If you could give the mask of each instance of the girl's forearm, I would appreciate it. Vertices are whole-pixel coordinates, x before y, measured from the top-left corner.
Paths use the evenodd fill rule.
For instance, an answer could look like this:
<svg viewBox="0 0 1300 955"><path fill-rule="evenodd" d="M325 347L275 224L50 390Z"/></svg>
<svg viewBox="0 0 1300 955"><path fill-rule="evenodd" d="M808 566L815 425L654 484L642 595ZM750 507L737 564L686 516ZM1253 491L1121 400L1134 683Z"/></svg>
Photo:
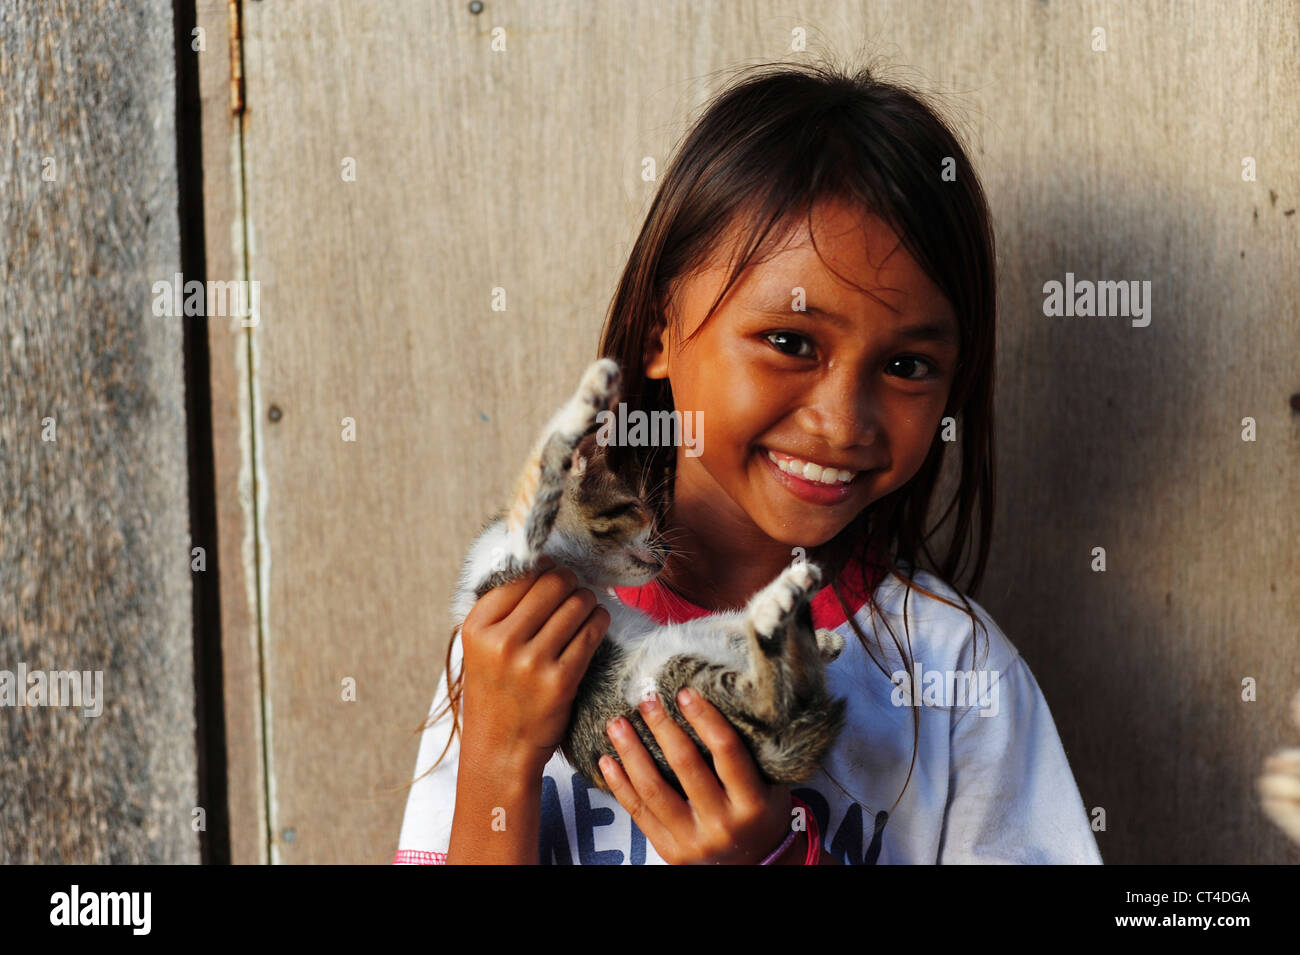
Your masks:
<svg viewBox="0 0 1300 955"><path fill-rule="evenodd" d="M450 864L538 864L542 771L511 758L462 752L458 772L455 809L446 862Z"/></svg>

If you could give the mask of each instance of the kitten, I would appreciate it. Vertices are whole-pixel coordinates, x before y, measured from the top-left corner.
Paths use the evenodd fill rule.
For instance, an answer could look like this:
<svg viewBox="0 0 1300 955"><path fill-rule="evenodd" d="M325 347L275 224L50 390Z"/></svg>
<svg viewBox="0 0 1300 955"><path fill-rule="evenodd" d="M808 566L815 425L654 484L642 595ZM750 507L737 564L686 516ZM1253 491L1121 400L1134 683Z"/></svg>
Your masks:
<svg viewBox="0 0 1300 955"><path fill-rule="evenodd" d="M676 707L676 692L689 685L718 708L745 741L766 781L797 784L811 777L844 724L845 701L828 696L824 669L844 648L844 638L832 631L814 629L809 601L820 585L821 570L803 561L790 566L749 600L745 608L666 626L619 602L608 587L645 585L664 568L668 550L656 534L644 487L630 488L607 467L605 452L593 433L599 412L613 405L620 375L617 363L605 357L588 366L576 393L551 419L534 446L509 505L483 526L464 563L451 611L457 631L475 602L487 591L530 570L544 553L576 572L580 586L590 588L610 614L610 624L580 684L560 751L593 786L609 792L597 762L602 754L619 759L605 732L608 719L626 716L669 784L686 795L636 706L650 691L713 765L707 749Z"/></svg>
<svg viewBox="0 0 1300 955"><path fill-rule="evenodd" d="M1264 811L1296 844L1300 844L1300 748L1292 747L1279 750L1267 758L1264 765L1264 773L1257 782ZM1296 725L1300 728L1300 692L1292 700L1292 715Z"/></svg>

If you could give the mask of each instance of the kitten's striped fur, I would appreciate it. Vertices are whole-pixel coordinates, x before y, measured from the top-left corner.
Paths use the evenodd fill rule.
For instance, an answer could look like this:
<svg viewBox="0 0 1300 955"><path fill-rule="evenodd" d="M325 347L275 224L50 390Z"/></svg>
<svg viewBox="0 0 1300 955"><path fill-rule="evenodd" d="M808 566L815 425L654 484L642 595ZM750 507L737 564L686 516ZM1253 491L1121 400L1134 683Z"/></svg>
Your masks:
<svg viewBox="0 0 1300 955"><path fill-rule="evenodd" d="M844 649L843 637L829 630L815 630L808 602L820 585L820 569L809 562L792 565L750 599L745 609L663 626L617 600L606 588L646 584L661 571L668 552L655 532L643 487L631 489L606 467L605 456L594 435L597 414L615 401L620 370L612 359L600 359L588 367L577 391L543 429L519 478L510 503L483 527L464 563L451 614L457 631L474 603L490 589L531 569L543 553L572 569L610 613L610 624L579 688L561 750L568 761L597 788L608 791L597 762L603 753L619 759L606 734L606 721L621 714L630 721L668 782L685 795L636 706L647 691L657 692L662 705L708 757L707 750L678 710L675 696L682 686L692 686L724 714L748 745L763 776L770 782L799 783L810 778L843 725L845 703L827 694L824 667Z"/></svg>

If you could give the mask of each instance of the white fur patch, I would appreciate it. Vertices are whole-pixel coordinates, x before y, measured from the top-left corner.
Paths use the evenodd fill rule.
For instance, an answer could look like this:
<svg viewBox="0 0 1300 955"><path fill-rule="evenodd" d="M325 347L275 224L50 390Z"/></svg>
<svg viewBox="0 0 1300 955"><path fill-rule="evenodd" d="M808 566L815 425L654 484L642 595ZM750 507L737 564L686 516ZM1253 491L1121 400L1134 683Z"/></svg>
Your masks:
<svg viewBox="0 0 1300 955"><path fill-rule="evenodd" d="M1267 758L1257 784L1265 814L1296 843L1300 845L1300 748L1287 748L1274 753ZM1300 692L1292 700L1292 715L1297 727L1300 728Z"/></svg>
<svg viewBox="0 0 1300 955"><path fill-rule="evenodd" d="M624 686L624 700L634 708L642 699L641 691L647 686L658 687L661 670L669 660L678 656L691 656L744 673L748 673L750 660L746 636L740 628L743 618L740 613L728 613L660 627L645 617L639 633L629 633L627 629L620 630L618 642L632 656L627 662L627 674ZM614 633L614 623L612 619L609 633ZM653 641L644 639L653 634Z"/></svg>
<svg viewBox="0 0 1300 955"><path fill-rule="evenodd" d="M639 700L644 701L657 698L657 683L652 677L646 676L641 679L638 694Z"/></svg>

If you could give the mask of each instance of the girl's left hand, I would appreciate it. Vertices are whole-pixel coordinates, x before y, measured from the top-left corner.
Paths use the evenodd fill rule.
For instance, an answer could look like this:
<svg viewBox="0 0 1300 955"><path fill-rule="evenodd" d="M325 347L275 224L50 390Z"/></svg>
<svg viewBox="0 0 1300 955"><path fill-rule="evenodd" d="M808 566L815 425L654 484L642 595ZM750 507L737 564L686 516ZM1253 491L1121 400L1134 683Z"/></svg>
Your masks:
<svg viewBox="0 0 1300 955"><path fill-rule="evenodd" d="M658 767L630 724L621 717L609 735L623 763L603 756L599 764L612 793L667 864L758 864L780 845L790 831L793 820L790 787L764 783L744 743L722 714L695 690L687 701L679 694L678 707L713 756L716 775L685 731L670 717L656 698L639 706L640 712L689 798L684 801L664 779Z"/></svg>

